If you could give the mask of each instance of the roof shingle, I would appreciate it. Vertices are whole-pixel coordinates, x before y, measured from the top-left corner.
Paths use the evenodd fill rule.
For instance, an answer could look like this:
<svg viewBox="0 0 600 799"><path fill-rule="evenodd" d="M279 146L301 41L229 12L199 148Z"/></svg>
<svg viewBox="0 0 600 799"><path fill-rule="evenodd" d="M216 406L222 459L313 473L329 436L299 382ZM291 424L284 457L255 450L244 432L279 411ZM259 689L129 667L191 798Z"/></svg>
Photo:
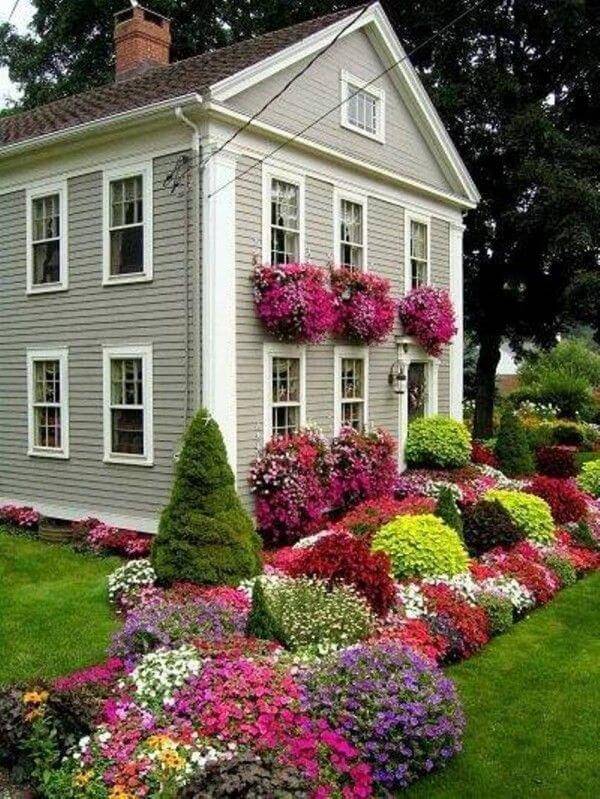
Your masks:
<svg viewBox="0 0 600 799"><path fill-rule="evenodd" d="M239 72L360 10L363 6L351 8L256 37L163 67L154 68L128 80L117 82L62 99L22 113L0 119L0 149L5 146L115 115L195 92L200 93L215 83Z"/></svg>

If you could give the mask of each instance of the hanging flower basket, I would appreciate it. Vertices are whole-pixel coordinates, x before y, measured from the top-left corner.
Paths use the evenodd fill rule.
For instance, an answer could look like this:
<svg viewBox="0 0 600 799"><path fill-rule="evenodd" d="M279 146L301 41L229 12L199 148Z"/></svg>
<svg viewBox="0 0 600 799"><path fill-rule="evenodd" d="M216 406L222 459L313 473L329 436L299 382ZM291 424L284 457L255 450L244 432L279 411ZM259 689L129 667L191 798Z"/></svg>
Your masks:
<svg viewBox="0 0 600 799"><path fill-rule="evenodd" d="M429 286L423 286L413 290L401 299L399 305L399 316L405 334L416 338L425 351L433 357L439 357L445 345L449 344L457 332L455 313L449 294L446 290Z"/></svg>
<svg viewBox="0 0 600 799"><path fill-rule="evenodd" d="M328 287L325 270L308 263L299 264L295 263L275 266L263 265L256 267L253 277L253 290L256 312L268 332L281 341L301 343L316 343L323 340L328 333L332 332L335 324L335 315L334 298Z"/></svg>
<svg viewBox="0 0 600 799"><path fill-rule="evenodd" d="M390 281L375 275L361 272L352 272L344 267L332 273L332 287L335 298L337 317L336 331L340 336L353 342L366 345L380 343L386 339L393 330L396 311L396 302L390 297Z"/></svg>

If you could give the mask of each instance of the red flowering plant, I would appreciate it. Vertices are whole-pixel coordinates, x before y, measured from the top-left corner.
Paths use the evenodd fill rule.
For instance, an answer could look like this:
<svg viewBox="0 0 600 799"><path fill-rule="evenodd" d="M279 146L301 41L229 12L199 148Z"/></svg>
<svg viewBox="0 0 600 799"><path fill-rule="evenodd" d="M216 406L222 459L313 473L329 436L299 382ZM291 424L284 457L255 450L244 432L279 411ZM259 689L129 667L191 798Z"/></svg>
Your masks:
<svg viewBox="0 0 600 799"><path fill-rule="evenodd" d="M512 550L506 551L498 548L483 556L483 562L497 568L502 574L514 578L532 593L537 604L545 604L550 601L560 588L560 581L551 570L539 562L539 556L526 550L516 551Z"/></svg>
<svg viewBox="0 0 600 799"><path fill-rule="evenodd" d="M447 290L430 286L422 286L412 290L400 300L399 307L400 320L405 334L416 338L426 352L433 357L441 356L443 346L449 344L457 331L455 314L449 294Z"/></svg>
<svg viewBox="0 0 600 799"><path fill-rule="evenodd" d="M331 504L337 507L350 507L366 499L391 495L397 477L397 464L395 456L395 441L387 431L380 429L368 432L361 432L345 425L331 443L332 471L330 486Z"/></svg>
<svg viewBox="0 0 600 799"><path fill-rule="evenodd" d="M561 445L545 446L537 448L535 456L537 469L540 474L550 477L561 478L575 477L578 472L578 468L575 457L577 451L576 447Z"/></svg>
<svg viewBox="0 0 600 799"><path fill-rule="evenodd" d="M263 451L254 461L251 467L249 480L251 491L255 498L255 511L259 529L267 544L290 543L317 530L320 522L330 503L329 488L332 466L332 461L327 442L320 434L312 430L304 430L292 436L277 437L268 442Z"/></svg>
<svg viewBox="0 0 600 799"><path fill-rule="evenodd" d="M333 294L328 287L325 271L317 266L307 263L256 266L253 277L253 290L256 313L268 332L280 340L307 343L317 343L334 329L336 317Z"/></svg>
<svg viewBox="0 0 600 799"><path fill-rule="evenodd" d="M24 507L12 505L0 506L0 521L24 529L32 530L37 528L41 517L39 513L31 507Z"/></svg>
<svg viewBox="0 0 600 799"><path fill-rule="evenodd" d="M122 529L101 522L89 530L85 542L87 548L97 553L106 553L120 555L125 557L138 559L147 557L150 552L153 537L135 531Z"/></svg>
<svg viewBox="0 0 600 799"><path fill-rule="evenodd" d="M472 444L471 461L476 464L490 466L494 468L499 468L500 465L498 459L493 451L481 441L473 440Z"/></svg>
<svg viewBox="0 0 600 799"><path fill-rule="evenodd" d="M366 500L340 518L335 529L345 529L353 535L370 539L381 527L399 515L420 515L434 512L437 503L434 499L425 497L408 497L402 500L397 500L392 497L382 496L377 498Z"/></svg>
<svg viewBox="0 0 600 799"><path fill-rule="evenodd" d="M344 532L335 532L317 541L314 546L301 550L302 556L291 568L292 576L309 576L325 580L331 584L341 582L354 587L358 593L362 595L377 614L384 616L394 603L396 597L395 584L391 576L391 565L388 555L382 552L372 553L365 542Z"/></svg>
<svg viewBox="0 0 600 799"><path fill-rule="evenodd" d="M600 552L579 546L573 538L568 532L563 530L558 533L555 544L555 549L558 554L566 558L576 570L580 574L593 570L600 569Z"/></svg>
<svg viewBox="0 0 600 799"><path fill-rule="evenodd" d="M447 654L449 647L449 642L443 635L434 632L426 619L410 619L402 618L397 614L392 614L382 621L377 628L372 640L391 642L408 646L432 662L441 663Z"/></svg>
<svg viewBox="0 0 600 799"><path fill-rule="evenodd" d="M352 271L346 268L341 268L333 271L331 281L337 316L336 331L340 336L353 342L367 345L380 343L388 337L393 329L396 312L396 301L390 296L391 286L389 281L374 274Z"/></svg>
<svg viewBox="0 0 600 799"><path fill-rule="evenodd" d="M425 583L420 587L427 602L428 611L431 618L434 631L439 635L449 628L454 634L448 636L450 647L446 657L453 660L461 660L469 657L486 644L490 638L489 620L483 608L468 603L449 587L443 584L429 584Z"/></svg>
<svg viewBox="0 0 600 799"><path fill-rule="evenodd" d="M572 522L577 522L586 516L588 509L588 501L586 496L578 487L575 482L569 479L541 476L536 476L528 485L527 491L545 500L550 506L553 518L557 524L564 524Z"/></svg>

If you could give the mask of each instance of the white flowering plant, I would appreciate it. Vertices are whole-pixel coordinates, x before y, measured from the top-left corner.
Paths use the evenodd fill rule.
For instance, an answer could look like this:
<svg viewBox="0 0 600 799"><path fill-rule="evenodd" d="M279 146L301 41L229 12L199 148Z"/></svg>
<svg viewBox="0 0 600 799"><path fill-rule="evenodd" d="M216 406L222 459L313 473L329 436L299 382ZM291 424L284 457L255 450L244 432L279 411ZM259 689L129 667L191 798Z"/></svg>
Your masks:
<svg viewBox="0 0 600 799"><path fill-rule="evenodd" d="M512 604L514 612L519 615L529 610L535 606L535 599L531 591L514 578L506 576L488 577L481 581L480 586L484 592L507 599Z"/></svg>
<svg viewBox="0 0 600 799"><path fill-rule="evenodd" d="M154 585L157 577L149 559L140 559L127 562L109 575L108 580L108 592L111 603L117 603L120 597L138 589Z"/></svg>
<svg viewBox="0 0 600 799"><path fill-rule="evenodd" d="M162 706L169 703L177 689L184 685L188 678L199 673L202 661L197 650L191 646L185 645L176 649L170 650L160 650L146 654L128 677L128 681L133 684L137 703L144 707L158 709Z"/></svg>
<svg viewBox="0 0 600 799"><path fill-rule="evenodd" d="M402 608L407 619L417 619L426 617L428 614L426 599L422 593L420 585L416 583L410 583L406 584L398 584L396 594L398 601Z"/></svg>

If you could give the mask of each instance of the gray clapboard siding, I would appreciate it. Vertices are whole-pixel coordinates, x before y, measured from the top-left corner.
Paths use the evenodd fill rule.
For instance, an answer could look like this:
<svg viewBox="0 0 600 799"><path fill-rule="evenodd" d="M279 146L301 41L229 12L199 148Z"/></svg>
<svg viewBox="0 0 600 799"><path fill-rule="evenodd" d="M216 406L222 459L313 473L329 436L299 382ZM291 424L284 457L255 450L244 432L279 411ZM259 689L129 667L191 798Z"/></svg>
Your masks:
<svg viewBox="0 0 600 799"><path fill-rule="evenodd" d="M99 171L68 180L69 218L69 291L29 297L25 295L26 265L26 206L24 191L0 196L0 313L4 334L0 343L0 496L56 505L82 507L101 515L102 511L147 518L156 516L167 499L171 484L173 459L184 425L185 397L188 390L188 415L193 408L193 397L199 377L195 330L199 314L197 306L186 303L186 253L194 253L193 222L194 207L185 209L190 197L166 190L162 185L177 155L154 160L154 278L152 282L102 288L102 175ZM103 463L102 344L125 344L151 341L154 348L154 424L155 466L148 468ZM68 346L70 387L70 459L66 461L27 457L27 413L26 348L33 346ZM186 376L186 326L191 337ZM193 290L195 276L188 273L188 289Z"/></svg>
<svg viewBox="0 0 600 799"><path fill-rule="evenodd" d="M445 191L452 191L448 181L405 105L389 75L377 79L373 85L385 90L386 110L386 141L384 145L340 126L340 109L338 108L304 134L305 138L324 144L374 165L385 168ZM294 84L261 115L262 121L296 133L340 102L340 73L343 68L365 82L380 74L385 67L364 31L357 31L340 40L326 53ZM299 63L230 98L227 102L233 109L246 113L253 113L280 90L288 80L299 72L308 59Z"/></svg>

